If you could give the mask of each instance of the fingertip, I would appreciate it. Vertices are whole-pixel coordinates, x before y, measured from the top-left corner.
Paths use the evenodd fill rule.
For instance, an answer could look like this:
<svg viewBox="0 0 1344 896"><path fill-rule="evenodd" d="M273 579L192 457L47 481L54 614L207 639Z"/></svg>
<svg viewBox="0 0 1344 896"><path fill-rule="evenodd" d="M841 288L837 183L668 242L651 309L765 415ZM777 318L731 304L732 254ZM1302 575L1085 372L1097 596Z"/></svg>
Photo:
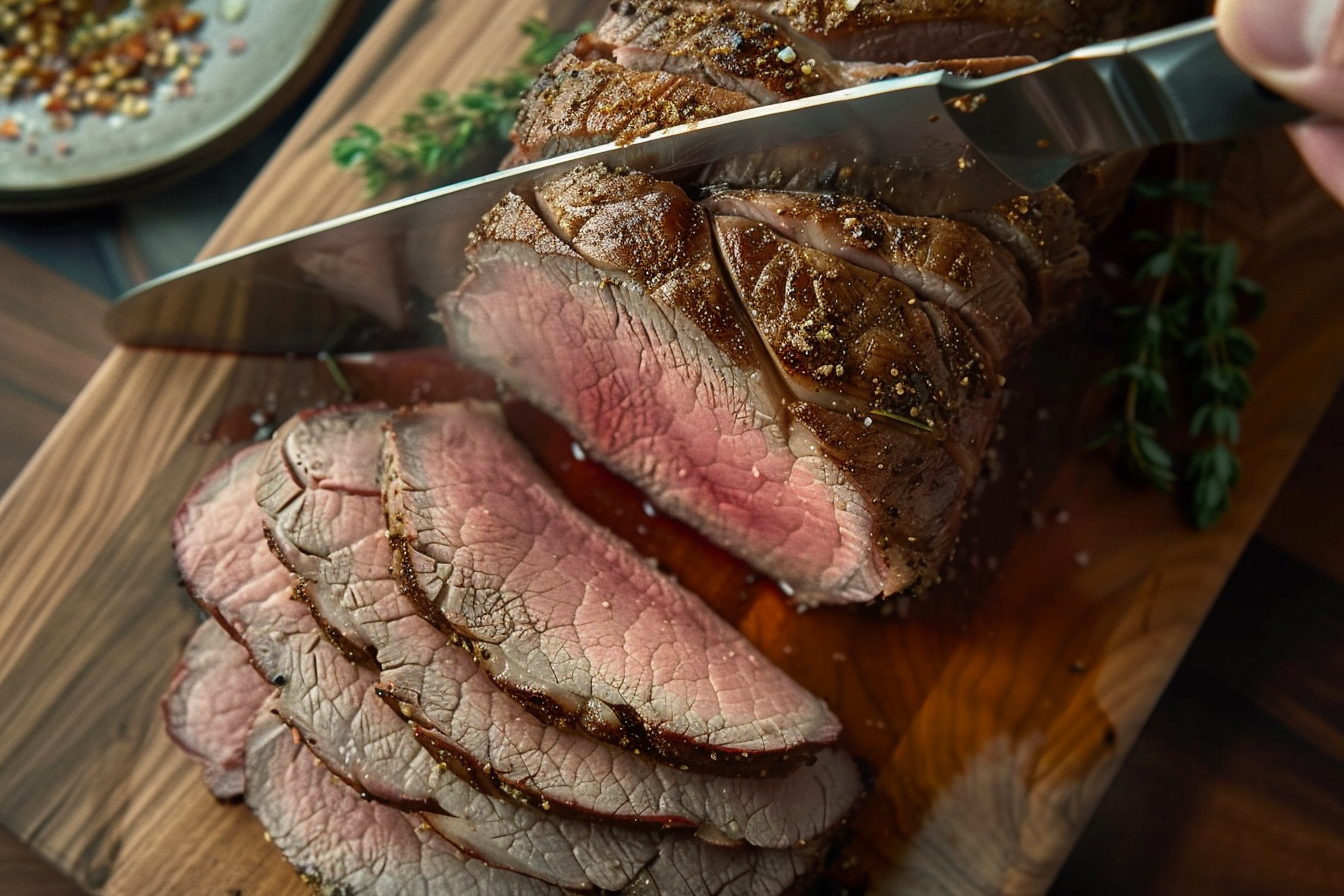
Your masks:
<svg viewBox="0 0 1344 896"><path fill-rule="evenodd" d="M1288 127L1288 132L1304 162L1323 188L1339 202L1344 204L1344 121L1332 119L1315 119Z"/></svg>

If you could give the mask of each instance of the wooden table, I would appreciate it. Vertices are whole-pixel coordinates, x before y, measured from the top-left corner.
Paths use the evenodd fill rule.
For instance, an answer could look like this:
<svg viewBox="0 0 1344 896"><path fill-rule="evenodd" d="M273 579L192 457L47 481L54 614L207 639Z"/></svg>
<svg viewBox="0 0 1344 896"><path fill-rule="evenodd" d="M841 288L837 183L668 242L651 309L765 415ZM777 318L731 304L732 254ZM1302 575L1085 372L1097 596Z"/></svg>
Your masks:
<svg viewBox="0 0 1344 896"><path fill-rule="evenodd" d="M1344 221L1272 142L1242 157L1249 188L1220 210L1220 222L1259 245L1249 263L1276 299L1257 331L1265 352L1257 372L1260 399L1245 418L1246 476L1232 516L1217 532L1196 538L1155 498L1124 491L1095 458L1069 461L1044 501L1066 501L1074 513L1071 527L1025 535L1009 554L980 614L963 630L924 628L929 620L880 627L887 659L901 693L863 724L864 655L836 660L855 632L845 620L808 619L805 628L764 592L737 621L794 674L850 712L850 745L879 763L884 773L858 824L857 860L885 871L876 892L1042 892L1126 755L1233 563L1271 502L1344 373L1344 308L1321 285L1333 288ZM102 366L34 461L1 502L0 628L11 640L0 660L0 705L9 726L0 737L0 819L85 886L105 892L296 892L296 882L244 812L214 805L160 732L152 703L192 618L164 561L167 516L193 477L230 449L208 439L214 420L283 382L281 405L318 394L321 379L303 364L116 350ZM411 95L427 82L451 83L515 55L522 40L468 41L451 52L443 37L486 34L489 21L516 21L538 8L529 0L506 0L487 9L402 0L394 5L218 233L211 252L355 207L363 201L356 183L322 174L328 139L355 119L387 120L389 98ZM1293 716L1334 757L1328 711L1324 726ZM785 648L798 636L813 636L816 655L798 656ZM922 630L946 634L937 646L920 641ZM1327 807L1324 838L1338 835ZM1061 658L1060 668L1037 664L1043 655ZM391 57L423 64L389 68Z"/></svg>

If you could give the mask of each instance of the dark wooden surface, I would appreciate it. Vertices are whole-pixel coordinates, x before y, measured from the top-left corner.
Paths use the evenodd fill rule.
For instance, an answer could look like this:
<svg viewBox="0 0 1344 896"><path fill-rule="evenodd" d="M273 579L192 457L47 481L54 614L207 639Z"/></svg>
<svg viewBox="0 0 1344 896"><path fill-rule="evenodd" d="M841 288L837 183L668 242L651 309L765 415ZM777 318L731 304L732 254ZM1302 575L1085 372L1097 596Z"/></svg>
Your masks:
<svg viewBox="0 0 1344 896"><path fill-rule="evenodd" d="M1344 892L1344 586L1260 539L1247 552L1052 890L1052 896L1090 896L1115 893L1148 896L1335 896ZM1296 481L1289 499L1300 487L1319 492L1321 481ZM1344 498L1339 477L1330 483L1336 502ZM1336 519L1333 532L1344 533Z"/></svg>
<svg viewBox="0 0 1344 896"><path fill-rule="evenodd" d="M1341 592L1279 556L1270 556L1266 573L1244 564L1227 593L1235 594L1249 575L1243 599L1226 599L1228 619L1220 606L1164 700L1056 886L1055 893L1337 893L1344 861L1339 799L1344 722L1339 715ZM116 427L99 428L100 413L118 413L117 405L134 403L117 387L191 389L180 381L197 376L203 388L219 379L196 362L169 363L147 358L131 363L124 357L103 372L98 409L85 402L81 433L117 435ZM72 371L60 353L36 350L41 340L13 338L12 350L23 353L14 382L39 386L31 400L61 408ZM14 848L14 841L0 838L0 894L43 892L51 871ZM143 747L136 769L146 774L125 793L126 808L150 823L156 820L156 797L172 789L149 774L175 757L157 755L157 740ZM57 341L90 331L87 304L64 302L84 325L71 328L55 309L20 300L4 305L39 318L41 331ZM151 823L136 826L123 855L158 855L157 841L181 840L178 832ZM242 817L202 803L187 812L214 832ZM1304 489L1319 498L1344 481L1336 470L1334 480L1314 474L1286 490L1290 496ZM159 878L172 869L140 869L132 861L121 866L123 881ZM36 272L30 280L17 279L20 294L46 296L47 287ZM24 424L30 435L53 423L60 411L47 406L47 415ZM217 238L219 246L242 238L241 216ZM1289 365L1278 368L1288 378L1313 368ZM80 343L78 354L98 354L99 346ZM1320 537L1329 517L1306 527ZM46 817L57 828L64 816L53 809ZM331 126L329 109L311 119ZM298 155L320 141L297 141ZM137 494L149 487L137 480L126 486ZM155 379L158 366L173 374L171 380ZM172 423L146 416L145 427ZM220 852L206 857L210 861L237 858ZM253 199L251 212L265 211L265 202ZM237 835L246 843L258 833L250 829ZM1286 394L1282 378L1271 385L1277 394ZM40 792L40 782L26 781L24 789ZM49 570L58 580L66 573L54 565ZM67 439L63 448L85 459ZM114 382L108 370L128 374ZM1344 486L1332 492L1344 501Z"/></svg>

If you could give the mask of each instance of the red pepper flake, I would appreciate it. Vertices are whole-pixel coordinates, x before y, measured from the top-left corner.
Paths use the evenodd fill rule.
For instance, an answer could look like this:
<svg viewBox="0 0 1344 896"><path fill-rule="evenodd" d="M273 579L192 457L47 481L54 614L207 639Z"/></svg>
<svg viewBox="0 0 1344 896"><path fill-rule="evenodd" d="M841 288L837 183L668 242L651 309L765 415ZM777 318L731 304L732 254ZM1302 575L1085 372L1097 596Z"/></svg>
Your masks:
<svg viewBox="0 0 1344 896"><path fill-rule="evenodd" d="M59 141L54 144L55 151L62 157L67 157L71 155L73 151L73 149L70 143L66 141Z"/></svg>
<svg viewBox="0 0 1344 896"><path fill-rule="evenodd" d="M19 140L22 134L22 129L18 122L12 117L8 117L0 121L0 140L11 141L15 141Z"/></svg>
<svg viewBox="0 0 1344 896"><path fill-rule="evenodd" d="M231 38L228 44L228 50L233 55L239 55L246 51L248 47L248 43L246 39L240 36L236 36Z"/></svg>

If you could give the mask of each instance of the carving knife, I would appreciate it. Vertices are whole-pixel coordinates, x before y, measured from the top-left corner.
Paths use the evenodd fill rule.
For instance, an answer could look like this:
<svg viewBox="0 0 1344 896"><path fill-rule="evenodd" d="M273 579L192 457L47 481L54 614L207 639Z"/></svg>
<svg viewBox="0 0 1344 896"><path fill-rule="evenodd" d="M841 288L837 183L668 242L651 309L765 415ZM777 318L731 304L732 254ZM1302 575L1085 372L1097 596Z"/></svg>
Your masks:
<svg viewBox="0 0 1344 896"><path fill-rule="evenodd" d="M694 176L715 165L828 165L831 171L881 165L886 180L908 183L898 211L935 215L993 203L1048 187L1074 165L1112 152L1170 143L1214 141L1305 117L1307 112L1270 94L1232 64L1217 42L1213 20L1208 18L1145 35L1086 47L1047 62L976 80L937 72L877 82L804 99L766 106L667 130L621 145L608 144L433 190L270 239L193 265L127 292L109 311L105 323L112 338L129 345L269 353L308 353L383 349L441 339L430 317L432 298L460 282L469 233L481 216L510 190L522 190L581 164L600 162L656 174Z"/></svg>

